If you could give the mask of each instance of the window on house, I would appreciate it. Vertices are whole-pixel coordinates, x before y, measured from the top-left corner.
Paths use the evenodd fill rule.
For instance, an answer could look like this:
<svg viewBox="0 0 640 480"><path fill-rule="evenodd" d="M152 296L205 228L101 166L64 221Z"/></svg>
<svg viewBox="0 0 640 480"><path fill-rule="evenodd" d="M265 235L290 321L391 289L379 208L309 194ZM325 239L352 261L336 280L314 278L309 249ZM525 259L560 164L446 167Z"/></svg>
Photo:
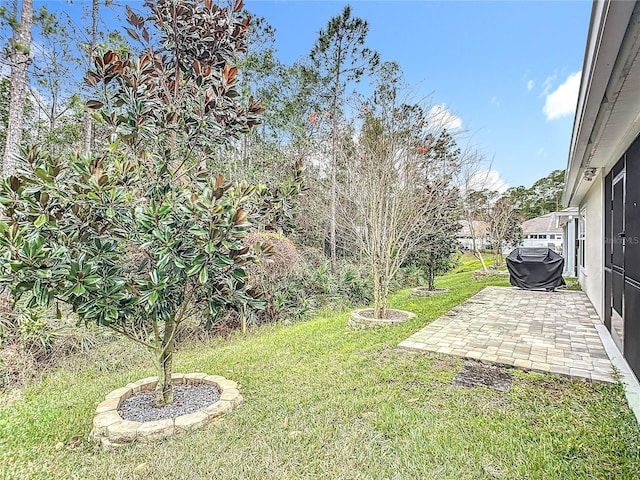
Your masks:
<svg viewBox="0 0 640 480"><path fill-rule="evenodd" d="M546 239L547 237L547 235L545 234L539 235L539 238L542 239Z"/></svg>
<svg viewBox="0 0 640 480"><path fill-rule="evenodd" d="M556 239L556 238L555 234L550 234L549 237L549 239Z"/></svg>

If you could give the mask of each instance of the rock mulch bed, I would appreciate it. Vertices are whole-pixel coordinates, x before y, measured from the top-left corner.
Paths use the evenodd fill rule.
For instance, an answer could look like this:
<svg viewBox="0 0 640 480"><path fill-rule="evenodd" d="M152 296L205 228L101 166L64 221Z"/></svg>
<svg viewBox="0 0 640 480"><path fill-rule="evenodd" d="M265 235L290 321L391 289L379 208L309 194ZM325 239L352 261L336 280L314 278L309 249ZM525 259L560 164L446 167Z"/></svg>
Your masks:
<svg viewBox="0 0 640 480"><path fill-rule="evenodd" d="M174 400L172 404L159 408L155 407L155 393L151 391L140 391L123 401L118 410L119 414L126 420L141 422L161 420L167 418L174 418L192 413L198 410L203 409L216 402L220 397L220 393L217 387L204 383L199 384L178 384L173 387Z"/></svg>
<svg viewBox="0 0 640 480"><path fill-rule="evenodd" d="M362 329L380 326L396 325L415 317L415 314L403 310L387 309L387 313L386 318L374 318L372 308L366 308L364 309L359 309L352 312L348 321L347 326L356 329Z"/></svg>
<svg viewBox="0 0 640 480"><path fill-rule="evenodd" d="M186 432L209 424L222 415L234 410L242 403L243 399L239 392L237 383L220 376L197 373L185 374L177 373L172 375L176 398L179 402L178 392L194 392L198 402L203 401L207 395L210 399L204 408L199 404L196 410L185 408L185 401L180 405L175 405L174 416L145 421L130 420L134 417L123 417L120 412L126 415L125 402L139 393L143 392L143 397L152 395L159 378L149 377L127 385L108 394L103 402L98 405L94 416L91 437L95 443L105 449L112 449L136 442L143 443L159 441L174 435ZM147 409L147 413L160 410L152 406ZM137 411L145 410L140 405L136 406ZM199 389L204 385L205 389Z"/></svg>

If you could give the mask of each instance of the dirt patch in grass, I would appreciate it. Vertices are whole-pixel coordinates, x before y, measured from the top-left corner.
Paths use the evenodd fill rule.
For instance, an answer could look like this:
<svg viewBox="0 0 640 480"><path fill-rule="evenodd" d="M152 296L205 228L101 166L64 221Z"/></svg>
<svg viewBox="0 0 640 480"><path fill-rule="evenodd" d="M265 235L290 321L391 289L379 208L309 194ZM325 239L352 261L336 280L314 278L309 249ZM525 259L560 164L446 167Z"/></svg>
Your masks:
<svg viewBox="0 0 640 480"><path fill-rule="evenodd" d="M452 384L469 387L483 386L505 392L508 391L512 384L512 376L496 366L484 364L478 362L466 360L462 368L452 380Z"/></svg>

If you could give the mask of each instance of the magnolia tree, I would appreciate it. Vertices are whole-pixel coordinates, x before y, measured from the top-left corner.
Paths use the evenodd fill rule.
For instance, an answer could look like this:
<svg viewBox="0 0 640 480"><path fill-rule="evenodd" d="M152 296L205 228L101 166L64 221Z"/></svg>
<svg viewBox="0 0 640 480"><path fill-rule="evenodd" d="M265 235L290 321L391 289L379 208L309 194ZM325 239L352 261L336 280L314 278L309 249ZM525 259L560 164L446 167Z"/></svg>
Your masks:
<svg viewBox="0 0 640 480"><path fill-rule="evenodd" d="M442 218L449 216L457 191L451 184L452 172L459 162L454 143L439 120L430 114L433 110L426 106L401 101L398 92L397 65L383 65L380 83L371 99L362 106L362 124L345 148L348 160L348 170L342 214L343 221L369 261L374 283L374 317L385 318L390 283L404 261L433 235L440 232L446 222L440 222Z"/></svg>
<svg viewBox="0 0 640 480"><path fill-rule="evenodd" d="M86 75L89 83L102 87L103 97L90 103L95 119L111 129L113 144L101 154L53 156L35 146L26 154L17 173L0 183L1 218L0 225L1 284L30 306L48 306L62 302L71 305L81 321L103 325L149 348L156 357L159 378L155 403L160 406L173 402L171 379L175 332L181 322L193 314L216 316L222 308L260 308L263 304L248 283L245 264L255 261L262 245L245 246L243 239L253 219L246 209L255 188L233 185L207 171L216 147L235 138L257 123L262 107L250 98L248 105L239 104L235 81L234 56L244 50L249 18L241 13L242 2L222 9L208 0L201 3L173 0L146 3L151 13L146 19L128 9L129 35L141 44L139 56L108 51L95 56L95 68Z"/></svg>

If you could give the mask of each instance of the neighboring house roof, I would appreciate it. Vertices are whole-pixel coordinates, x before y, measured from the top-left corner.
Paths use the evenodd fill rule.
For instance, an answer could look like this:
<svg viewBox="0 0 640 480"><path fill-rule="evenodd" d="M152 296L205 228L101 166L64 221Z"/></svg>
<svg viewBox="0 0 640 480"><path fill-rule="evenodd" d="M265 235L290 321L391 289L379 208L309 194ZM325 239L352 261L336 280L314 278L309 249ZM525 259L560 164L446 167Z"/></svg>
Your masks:
<svg viewBox="0 0 640 480"><path fill-rule="evenodd" d="M489 229L489 223L482 221L474 220L472 224L475 236L480 237L486 235ZM471 231L469 223L467 220L461 220L458 222L462 227L456 234L457 237L466 237L471 236Z"/></svg>
<svg viewBox="0 0 640 480"><path fill-rule="evenodd" d="M539 233L562 233L562 229L556 226L556 211L548 214L522 222L522 227L524 235Z"/></svg>
<svg viewBox="0 0 640 480"><path fill-rule="evenodd" d="M640 24L640 2L603 0L594 1L589 31L570 148L563 201L567 205L578 206L594 180L601 172L610 170L640 132Z"/></svg>

